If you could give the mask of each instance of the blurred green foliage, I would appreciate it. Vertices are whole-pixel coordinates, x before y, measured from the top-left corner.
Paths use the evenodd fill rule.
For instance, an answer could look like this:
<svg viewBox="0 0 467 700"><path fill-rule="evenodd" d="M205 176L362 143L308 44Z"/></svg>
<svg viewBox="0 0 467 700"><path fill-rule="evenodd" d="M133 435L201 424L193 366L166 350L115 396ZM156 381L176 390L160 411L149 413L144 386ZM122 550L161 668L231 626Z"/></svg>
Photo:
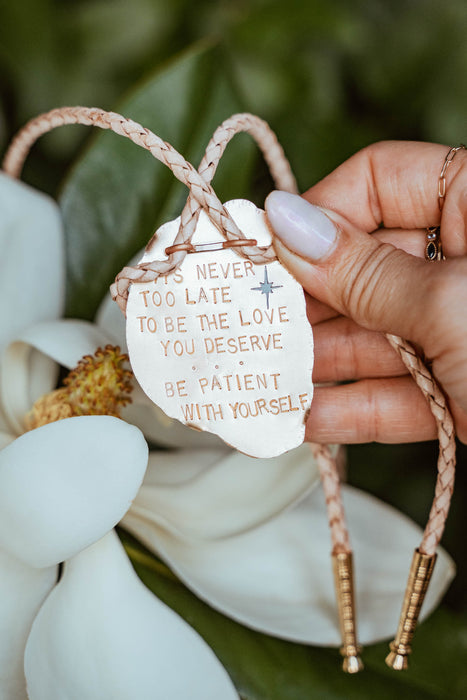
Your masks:
<svg viewBox="0 0 467 700"><path fill-rule="evenodd" d="M187 195L187 188L177 181L172 172L130 141L109 132L96 134L93 145L75 166L63 189L60 200L66 227L68 280L67 315L92 318L112 279L134 254L146 245L154 230L162 223L179 215ZM198 42L192 49L184 52L175 60L166 64L135 89L119 108L120 112L131 117L171 143L191 162L198 163L201 159L207 142L218 125L232 114L239 111L240 105L234 89L222 70L222 58L217 47L205 42ZM250 189L254 150L251 141L244 136L235 142L235 149L228 149L215 180L216 191L222 199L244 196ZM96 275L96 240L102 252L98 275Z"/></svg>
<svg viewBox="0 0 467 700"><path fill-rule="evenodd" d="M111 108L124 92L149 71L200 38L217 38L225 55L226 69L233 73L246 107L271 122L283 143L304 189L356 150L372 141L389 138L430 140L451 144L466 138L467 78L467 4L462 0L441 3L437 0L264 0L197 0L131 0L24 0L14 3L0 2L0 44L1 144L26 120L40 112L65 104L83 104ZM84 137L69 129L43 139L29 163L26 179L53 191Z"/></svg>
<svg viewBox="0 0 467 700"><path fill-rule="evenodd" d="M24 0L14 3L0 0L0 147L3 151L16 129L36 114L64 104L81 104L119 110L150 127L196 164L214 127L234 111L249 110L270 121L284 147L303 190L360 148L379 139L418 139L454 144L467 140L467 6L466 0L353 0L238 0L234 2L197 0ZM467 637L467 561L465 550L466 448L459 448L459 478L444 543L457 562L459 573L441 610L419 630L413 671L397 679L384 668L382 645L367 651L369 671L358 680L338 675L336 652L308 649L252 633L211 611L177 583L167 582L154 571L140 566L139 573L149 586L190 621L207 638L231 672L245 698L261 700L394 697L459 698L467 697L467 676L462 658ZM186 193L161 166L130 144L109 133L91 136L84 128L72 127L47 135L33 148L23 179L54 195L87 138L90 144L65 181L60 197L66 225L68 251L69 313L91 318L105 288L121 265L149 238L156 225L177 214ZM349 449L349 481L392 503L424 525L433 493L437 445L429 444L407 446L358 445ZM241 139L229 148L215 187L223 198L245 195L260 203L271 185L266 169L249 144Z"/></svg>

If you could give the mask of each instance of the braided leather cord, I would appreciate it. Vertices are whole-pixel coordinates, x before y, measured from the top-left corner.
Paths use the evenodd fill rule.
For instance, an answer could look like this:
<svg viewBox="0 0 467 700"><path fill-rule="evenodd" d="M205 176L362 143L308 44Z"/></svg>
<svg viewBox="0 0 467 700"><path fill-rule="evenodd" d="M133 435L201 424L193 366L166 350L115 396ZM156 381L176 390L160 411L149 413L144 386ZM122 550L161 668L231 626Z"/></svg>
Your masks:
<svg viewBox="0 0 467 700"><path fill-rule="evenodd" d="M210 184L215 174L218 165L228 143L237 133L246 132L251 134L261 149L277 188L294 193L298 193L297 185L288 161L276 136L267 123L254 115L245 113L235 115L223 122L216 130L209 143L198 170L201 177ZM115 299L125 314L129 288L131 282L153 282L160 274L168 274L180 266L188 251L178 251L169 256L166 264L160 261L146 263L124 268L117 276L115 281L117 294ZM202 206L191 190L182 213L179 229L173 245L189 243L196 228ZM275 258L275 253L270 259L252 258L250 254L245 254L256 263L269 262ZM153 237L146 247L147 251L153 242Z"/></svg>
<svg viewBox="0 0 467 700"><path fill-rule="evenodd" d="M351 553L351 549L348 530L346 523L345 513L342 500L341 489L341 484L337 467L336 460L332 455L329 446L315 443L310 443L311 450L317 462L319 468L325 499L332 544L332 554Z"/></svg>
<svg viewBox="0 0 467 700"><path fill-rule="evenodd" d="M211 183L227 145L234 136L241 132L247 132L253 137L261 150L267 163L274 182L278 189L297 194L298 188L285 154L274 133L266 122L251 114L236 114L226 120L217 128L209 142L199 167L198 171L207 182ZM190 241L196 227L201 208L194 198L190 194L181 216L181 221L175 244Z"/></svg>
<svg viewBox="0 0 467 700"><path fill-rule="evenodd" d="M177 178L189 187L190 195L183 212L181 225L176 242L187 242L193 233L200 208L204 208L211 220L229 241L245 238L222 205L204 175L210 180L230 138L241 130L249 131L258 141L272 170L274 179L285 189L296 192L296 185L281 147L265 123L251 115L236 115L219 127L209 145L198 172L173 148L143 126L118 114L94 108L78 107L66 107L53 110L30 121L16 136L6 154L3 165L5 172L13 177L19 177L25 159L34 141L41 135L54 128L67 124L85 124L111 130L130 139L135 143L150 151L152 155L169 167ZM438 462L438 475L433 503L420 547L422 553L430 555L434 553L442 536L453 490L455 471L455 437L453 423L445 398L429 370L424 365L410 344L397 336L387 335L388 340L398 353L429 403L437 424L440 447ZM311 445L319 465L329 517L334 552L349 551L349 541L342 504L336 464L327 446ZM146 282L177 268L185 256L186 251L177 251L166 260L123 269L112 288L112 295L124 313L129 284L124 280ZM255 263L266 263L276 259L272 246L265 248L247 246L237 249Z"/></svg>
<svg viewBox="0 0 467 700"><path fill-rule="evenodd" d="M430 371L424 364L410 343L395 335L387 334L387 338L392 347L397 351L405 365L424 395L436 420L439 444L438 469L434 498L419 550L421 554L433 555L442 537L449 509L454 486L456 457L455 456L456 448L454 424L444 395Z"/></svg>
<svg viewBox="0 0 467 700"><path fill-rule="evenodd" d="M229 241L246 238L218 199L210 184L205 181L191 164L169 144L143 126L119 114L98 109L77 106L54 109L30 121L16 136L6 154L3 165L5 172L14 177L19 177L25 159L32 145L39 136L57 127L68 124L79 124L95 126L104 129L109 129L118 134L126 137L147 150L157 159L171 169L174 175L190 189L191 197L198 202L200 206L206 210L210 219ZM272 245L264 248L253 246L240 247L236 249L245 255L256 264L269 262L277 258ZM150 273L166 274L177 267L184 258L184 254L176 253L165 261L139 266L144 271L147 267L150 274L149 281L153 279ZM126 302L125 294L129 286L123 282L123 297L120 293L118 280L111 288L112 295L124 313ZM147 282L146 276L140 276L139 268L125 268L124 273L130 281Z"/></svg>

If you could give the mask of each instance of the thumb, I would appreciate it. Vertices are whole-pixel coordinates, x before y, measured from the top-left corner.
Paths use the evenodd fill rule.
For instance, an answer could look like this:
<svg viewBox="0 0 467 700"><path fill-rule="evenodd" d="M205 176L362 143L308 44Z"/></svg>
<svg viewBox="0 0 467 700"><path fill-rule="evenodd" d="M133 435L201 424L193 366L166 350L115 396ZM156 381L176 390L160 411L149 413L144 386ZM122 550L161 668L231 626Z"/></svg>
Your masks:
<svg viewBox="0 0 467 700"><path fill-rule="evenodd" d="M409 340L423 344L419 329L424 327L423 319L428 312L433 288L433 266L388 244L379 242L376 238L358 229L340 215L313 205L300 196L275 190L266 198L265 209L275 236L274 246L279 258L309 294L349 317L365 328L399 335Z"/></svg>

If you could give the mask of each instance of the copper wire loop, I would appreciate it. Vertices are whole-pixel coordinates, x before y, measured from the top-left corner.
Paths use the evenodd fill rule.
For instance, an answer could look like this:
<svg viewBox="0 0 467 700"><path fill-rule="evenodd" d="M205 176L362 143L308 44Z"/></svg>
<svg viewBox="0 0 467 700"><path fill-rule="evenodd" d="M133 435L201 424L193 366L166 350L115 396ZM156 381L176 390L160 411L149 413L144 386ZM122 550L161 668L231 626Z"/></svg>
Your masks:
<svg viewBox="0 0 467 700"><path fill-rule="evenodd" d="M187 253L209 252L227 249L233 247L254 246L258 245L256 239L238 239L234 240L224 241L200 244L193 244L190 242L175 244L166 248L164 253L168 256L179 251L187 251Z"/></svg>
<svg viewBox="0 0 467 700"><path fill-rule="evenodd" d="M439 210L442 211L446 194L446 172L451 162L453 161L456 154L459 150L467 150L466 146L463 144L458 145L460 146L450 148L445 158L440 174L438 182L438 202Z"/></svg>

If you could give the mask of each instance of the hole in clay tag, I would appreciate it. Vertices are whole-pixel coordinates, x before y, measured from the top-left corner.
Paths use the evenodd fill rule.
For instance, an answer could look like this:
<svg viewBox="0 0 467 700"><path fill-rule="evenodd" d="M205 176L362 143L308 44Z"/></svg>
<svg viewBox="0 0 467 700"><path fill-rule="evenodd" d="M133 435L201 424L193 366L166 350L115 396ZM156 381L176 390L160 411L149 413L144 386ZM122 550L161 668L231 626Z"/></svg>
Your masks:
<svg viewBox="0 0 467 700"><path fill-rule="evenodd" d="M131 364L136 378L147 395L169 416L196 429L212 432L243 453L256 457L274 457L300 445L304 440L305 422L312 401L313 335L307 316L303 289L278 261L256 265L231 248L217 251L188 254L178 270L151 283L133 283L130 288L127 309L127 340ZM224 205L247 238L255 238L260 246L270 245L271 237L265 213L247 200L234 200ZM162 225L140 262L165 259L165 248L172 244L180 225L178 219ZM225 240L203 211L192 239L193 245Z"/></svg>

